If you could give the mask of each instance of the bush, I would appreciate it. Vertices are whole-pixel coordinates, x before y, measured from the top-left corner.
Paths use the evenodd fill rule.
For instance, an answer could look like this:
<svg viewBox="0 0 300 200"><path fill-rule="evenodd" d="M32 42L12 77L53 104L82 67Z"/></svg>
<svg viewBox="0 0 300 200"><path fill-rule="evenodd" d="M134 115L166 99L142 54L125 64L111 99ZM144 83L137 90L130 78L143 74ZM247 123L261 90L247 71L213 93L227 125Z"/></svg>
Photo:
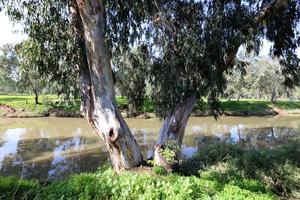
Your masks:
<svg viewBox="0 0 300 200"><path fill-rule="evenodd" d="M148 199L204 199L208 198L217 199L276 199L276 197L261 184L257 181L244 179L242 180L219 181L224 178L219 179L213 172L206 172L201 178L193 176L187 177L174 174L170 174L166 176L152 175L148 173L125 172L119 175L116 174L113 169L109 168L92 174L85 174L75 175L65 180L54 182L46 186L33 186L34 182L21 181L20 187L16 190L12 190L17 184L18 179L14 179L14 183L10 184L10 187L1 187L1 194L7 194L3 199L12 198L11 191L17 191L16 199L34 199L52 200L61 199L82 199L86 200L91 199L125 199L123 200ZM10 178L2 178L2 180Z"/></svg>
<svg viewBox="0 0 300 200"><path fill-rule="evenodd" d="M0 199L33 199L38 193L40 189L39 183L36 181L20 180L19 178L15 177L1 177L0 175Z"/></svg>
<svg viewBox="0 0 300 200"><path fill-rule="evenodd" d="M180 172L185 175L194 175L199 176L202 178L208 176L213 177L220 182L227 183L231 183L233 179L234 181L241 188L245 188L244 180L251 180L255 179L264 184L266 188L278 195L285 198L291 198L300 199L300 161L299 157L300 153L300 142L296 140L297 141L290 141L285 144L280 145L275 148L256 148L242 144L231 144L223 142L219 142L208 145L199 151L193 158L183 162L180 168ZM258 191L262 192L262 185L256 186L249 184L245 185L251 186L250 191Z"/></svg>

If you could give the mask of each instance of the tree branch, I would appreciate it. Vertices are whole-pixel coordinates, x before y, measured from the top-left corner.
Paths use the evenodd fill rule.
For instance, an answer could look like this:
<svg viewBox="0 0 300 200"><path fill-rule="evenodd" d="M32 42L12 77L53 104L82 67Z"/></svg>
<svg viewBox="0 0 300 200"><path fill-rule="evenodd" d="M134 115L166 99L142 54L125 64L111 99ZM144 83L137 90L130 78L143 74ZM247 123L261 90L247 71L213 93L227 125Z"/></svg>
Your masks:
<svg viewBox="0 0 300 200"><path fill-rule="evenodd" d="M176 28L174 24L175 23L173 23L169 20L167 20L165 15L163 14L162 9L157 0L154 0L154 3L158 11L158 15L154 20L154 22L158 23L162 23L174 36L175 34L177 29Z"/></svg>
<svg viewBox="0 0 300 200"><path fill-rule="evenodd" d="M285 8L288 4L289 0L274 0L272 1L266 6L260 10L259 11L258 10L259 16L256 17L256 20L260 23L264 22L267 18L269 14L275 10L277 10L281 8Z"/></svg>

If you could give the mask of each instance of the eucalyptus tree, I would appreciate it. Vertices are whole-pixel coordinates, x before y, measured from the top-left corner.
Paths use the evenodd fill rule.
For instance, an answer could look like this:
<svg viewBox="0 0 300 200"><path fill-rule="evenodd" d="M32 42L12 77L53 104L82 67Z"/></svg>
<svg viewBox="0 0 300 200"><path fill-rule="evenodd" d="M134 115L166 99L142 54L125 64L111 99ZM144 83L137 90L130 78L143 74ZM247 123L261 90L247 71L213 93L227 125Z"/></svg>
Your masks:
<svg viewBox="0 0 300 200"><path fill-rule="evenodd" d="M124 53L120 52L118 56L115 55L113 61L115 68L114 70L116 75L116 87L120 90L121 94L128 97L128 116L133 117L137 116L141 112L144 102L146 90L146 83L149 69L150 65L150 58L147 46L142 46L131 48Z"/></svg>
<svg viewBox="0 0 300 200"><path fill-rule="evenodd" d="M244 75L243 74L240 70L233 70L233 71L227 74L226 79L227 80L226 85L226 90L224 91L225 95L228 99L230 101L233 96L235 96L238 102L240 98L245 95L245 90L249 89L248 88L248 83L245 79ZM250 77L252 75L251 73Z"/></svg>
<svg viewBox="0 0 300 200"><path fill-rule="evenodd" d="M272 102L276 100L276 96L278 96L279 91L284 87L283 83L284 79L281 72L281 67L277 60L263 59L262 59L258 61L249 66L249 67L247 71L249 72L249 76L253 77L251 82L252 84L251 85L253 90L258 90L257 92L261 94L264 94L269 97L269 98Z"/></svg>
<svg viewBox="0 0 300 200"><path fill-rule="evenodd" d="M19 62L18 63L17 53L16 53L14 45L10 44L5 44L7 45L3 45L0 49L0 92L3 93L11 93L16 92L17 74Z"/></svg>
<svg viewBox="0 0 300 200"><path fill-rule="evenodd" d="M38 67L44 65L44 60L42 54L41 56L42 52L40 45L32 39L28 39L28 40L22 42L18 48L19 69L19 79L18 81L20 86L26 88L31 88L35 96L35 104L39 104L39 95L44 87L46 83L46 79L39 72Z"/></svg>
<svg viewBox="0 0 300 200"><path fill-rule="evenodd" d="M63 94L68 97L72 95L78 96L79 87L79 83L78 79L80 70L78 64L79 54L83 54L78 47L78 39L75 35L73 28L72 21L66 8L68 5L68 1L46 1L16 0L18 1L10 0L6 0L3 5L4 10L12 20L19 21L24 26L24 31L32 41L39 46L42 65L37 66L38 73L49 81L54 87L55 85L58 94Z"/></svg>
<svg viewBox="0 0 300 200"><path fill-rule="evenodd" d="M226 95L236 95L238 100L242 96L249 98L255 97L259 100L263 95L268 97L271 101L275 101L276 97L284 92L284 78L281 72L282 68L277 59L265 58L260 58L250 63L245 67L244 72L238 71L240 70L235 70L226 76L227 82L227 87L225 91Z"/></svg>
<svg viewBox="0 0 300 200"><path fill-rule="evenodd" d="M173 140L180 146L184 135L184 131L191 111L197 100L204 96L208 96L212 111L216 116L220 111L217 96L223 92L225 85L224 74L235 65L243 68L244 63L235 61L237 50L243 43L249 50L253 49L258 51L260 38L264 36L275 43L272 53L280 57L285 67L283 72L286 76L286 84L291 85L297 81L299 59L295 55L295 49L297 45L298 33L295 27L299 18L299 2L286 0L258 1L251 0L247 1L234 0L214 1L155 0L149 1L138 0L100 1L102 0L49 1L21 1L26 8L49 5L43 13L42 18L46 15L58 10L70 10L59 16L81 16L77 18L78 32L84 34L84 43L87 54L80 54L80 58L88 63L81 62L83 100L88 122L104 140L108 148L116 170L129 169L141 163L142 155L135 139L117 108L115 97L112 70L110 61L114 51L138 43L146 38L149 50L153 56L149 79L151 83L157 90L153 95L156 105L157 114L164 119L157 144L155 148L156 162L161 164L159 149L163 149L168 140ZM58 4L67 5L61 8L52 9ZM35 30L33 26L29 26L29 30ZM49 65L47 69L54 70ZM68 9L72 3L72 9ZM49 36L55 38L55 34Z"/></svg>

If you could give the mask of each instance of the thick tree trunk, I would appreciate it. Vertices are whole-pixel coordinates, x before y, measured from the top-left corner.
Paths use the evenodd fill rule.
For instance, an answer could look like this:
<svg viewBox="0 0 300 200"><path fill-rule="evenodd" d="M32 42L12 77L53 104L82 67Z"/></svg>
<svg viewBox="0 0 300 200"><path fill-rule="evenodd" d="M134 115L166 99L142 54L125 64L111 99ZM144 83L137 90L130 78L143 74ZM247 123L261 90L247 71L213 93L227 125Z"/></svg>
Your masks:
<svg viewBox="0 0 300 200"><path fill-rule="evenodd" d="M197 97L193 96L188 98L179 105L164 119L163 124L161 128L159 133L159 137L154 150L154 163L167 169L174 167L172 165L176 164L176 162L179 159L181 146L185 130L189 117L197 101ZM174 163L168 163L162 154L162 152L165 148L165 146L168 141L172 141L180 148L175 148L176 154L174 161Z"/></svg>
<svg viewBox="0 0 300 200"><path fill-rule="evenodd" d="M77 4L82 21L84 30L86 51L87 51L87 59L89 68L82 70L82 81L84 106L86 109L86 118L90 124L103 139L107 146L114 166L117 171L124 169L130 169L138 165L142 162L142 155L135 139L123 118L119 112L116 104L113 81L112 71L107 47L105 43L105 10L103 2L99 0L76 0Z"/></svg>

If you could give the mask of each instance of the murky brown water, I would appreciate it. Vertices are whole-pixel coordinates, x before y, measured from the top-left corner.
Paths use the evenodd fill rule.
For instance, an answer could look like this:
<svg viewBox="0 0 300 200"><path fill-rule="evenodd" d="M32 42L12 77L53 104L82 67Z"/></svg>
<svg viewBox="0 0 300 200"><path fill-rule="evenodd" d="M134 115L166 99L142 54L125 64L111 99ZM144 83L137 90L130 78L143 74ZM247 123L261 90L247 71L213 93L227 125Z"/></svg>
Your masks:
<svg viewBox="0 0 300 200"><path fill-rule="evenodd" d="M94 171L109 159L104 144L88 125L84 119L60 118L46 118L14 119L0 118L0 175L13 175L25 178L37 178L41 180L50 180L62 178L70 174L79 172ZM204 117L202 118L190 118L183 143L182 150L182 156L189 157L209 141L214 140L224 140L230 142L237 142L242 140L257 146L273 146L284 142L288 139L300 138L300 118L296 117L228 117L222 118L216 121L211 117ZM160 120L154 119L126 119L143 151L144 157L151 154L152 148L157 138L157 134L161 124Z"/></svg>

